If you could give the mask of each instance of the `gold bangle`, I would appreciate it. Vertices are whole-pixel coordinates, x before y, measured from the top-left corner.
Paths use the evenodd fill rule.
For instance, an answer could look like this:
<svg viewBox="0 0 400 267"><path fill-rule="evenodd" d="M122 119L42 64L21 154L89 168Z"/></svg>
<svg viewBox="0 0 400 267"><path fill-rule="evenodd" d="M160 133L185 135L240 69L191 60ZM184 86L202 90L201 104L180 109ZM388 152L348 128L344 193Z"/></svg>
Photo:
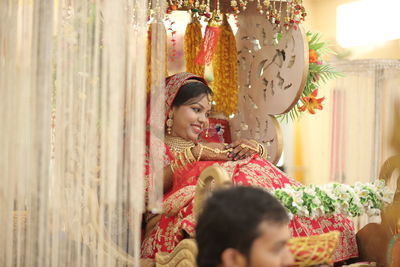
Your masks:
<svg viewBox="0 0 400 267"><path fill-rule="evenodd" d="M258 142L258 146L259 152L258 152L261 157L266 158L267 158L267 150L264 146L263 144L259 143Z"/></svg>
<svg viewBox="0 0 400 267"><path fill-rule="evenodd" d="M211 148L206 146L202 146L204 147L204 149L208 150L217 154L222 154L233 151L233 149L231 148L223 150L222 150L218 148Z"/></svg>
<svg viewBox="0 0 400 267"><path fill-rule="evenodd" d="M240 144L240 147L245 148L247 148L254 151L258 152L256 148L253 147L246 144Z"/></svg>

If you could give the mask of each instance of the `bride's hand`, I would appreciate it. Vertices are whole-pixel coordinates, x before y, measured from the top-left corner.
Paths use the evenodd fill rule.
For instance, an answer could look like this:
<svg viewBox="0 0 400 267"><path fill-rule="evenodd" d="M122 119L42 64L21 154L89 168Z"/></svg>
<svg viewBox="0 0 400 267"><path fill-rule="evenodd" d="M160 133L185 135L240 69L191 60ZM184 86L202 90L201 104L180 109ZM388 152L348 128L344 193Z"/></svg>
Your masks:
<svg viewBox="0 0 400 267"><path fill-rule="evenodd" d="M199 161L210 161L214 160L221 161L229 161L234 159L228 157L229 152L226 147L225 149L226 144L220 143L200 143L193 147L192 150L193 156Z"/></svg>
<svg viewBox="0 0 400 267"><path fill-rule="evenodd" d="M239 139L230 144L226 146L227 149L232 148L234 148L233 149L232 153L227 157L232 157L232 160L237 160L246 158L258 153L258 149L256 140L246 139Z"/></svg>

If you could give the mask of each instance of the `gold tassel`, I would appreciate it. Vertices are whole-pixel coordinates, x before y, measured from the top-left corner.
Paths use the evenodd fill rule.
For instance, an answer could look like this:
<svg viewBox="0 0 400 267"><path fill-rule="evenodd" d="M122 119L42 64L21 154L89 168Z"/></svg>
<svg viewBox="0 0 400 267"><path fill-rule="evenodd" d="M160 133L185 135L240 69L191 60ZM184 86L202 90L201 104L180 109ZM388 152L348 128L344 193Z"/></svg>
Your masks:
<svg viewBox="0 0 400 267"><path fill-rule="evenodd" d="M200 50L203 39L201 29L201 25L197 17L193 14L191 23L187 25L184 37L184 52L186 68L186 71L200 76L204 78L204 73L205 67L204 65L196 64L195 60Z"/></svg>
<svg viewBox="0 0 400 267"><path fill-rule="evenodd" d="M151 41L152 29L152 24L149 25L148 33L147 38L148 36L147 42L147 46L146 50L147 56L147 72L146 91L148 94L151 90L151 54L152 48L151 50L152 45ZM165 75L167 78L168 74L168 52L167 37L165 34Z"/></svg>
<svg viewBox="0 0 400 267"><path fill-rule="evenodd" d="M216 52L220 30L221 21L220 17L221 15L218 10L214 10L205 30L204 37L201 46L200 50L195 60L196 64L209 65L212 61L212 59Z"/></svg>
<svg viewBox="0 0 400 267"><path fill-rule="evenodd" d="M223 23L220 27L220 33L216 51L216 53L213 58L213 74L214 72L213 90L214 94L213 98L216 103L215 111L221 112L225 115L228 116L236 112L238 99L238 82L237 59L237 52L236 41L232 30L228 22L226 14L224 16Z"/></svg>

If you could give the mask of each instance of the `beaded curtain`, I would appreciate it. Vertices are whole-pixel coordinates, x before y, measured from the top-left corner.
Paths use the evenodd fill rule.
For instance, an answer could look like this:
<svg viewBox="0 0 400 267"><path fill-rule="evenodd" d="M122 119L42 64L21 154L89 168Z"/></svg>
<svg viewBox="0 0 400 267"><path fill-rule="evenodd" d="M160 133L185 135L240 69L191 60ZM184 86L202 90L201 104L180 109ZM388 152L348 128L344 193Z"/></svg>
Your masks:
<svg viewBox="0 0 400 267"><path fill-rule="evenodd" d="M145 111L146 107L145 83L146 71L146 54L148 3L144 0L22 0L18 1L1 1L0 12L0 145L0 266L138 266L141 222L144 205ZM164 74L164 68L154 68L153 73L158 82L154 87L154 94L163 94L163 85L160 81ZM155 202L159 201L159 196L153 196ZM154 182L157 186L162 188L162 183Z"/></svg>

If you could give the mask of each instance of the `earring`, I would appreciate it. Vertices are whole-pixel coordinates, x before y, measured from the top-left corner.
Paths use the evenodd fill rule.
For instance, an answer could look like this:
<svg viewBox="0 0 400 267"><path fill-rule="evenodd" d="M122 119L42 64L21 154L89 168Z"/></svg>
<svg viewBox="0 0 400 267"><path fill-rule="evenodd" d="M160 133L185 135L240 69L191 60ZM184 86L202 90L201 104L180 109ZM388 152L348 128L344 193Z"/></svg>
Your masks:
<svg viewBox="0 0 400 267"><path fill-rule="evenodd" d="M169 112L167 121L166 122L167 130L167 134L170 135L171 135L172 131L173 120L172 117L173 116L172 112Z"/></svg>
<svg viewBox="0 0 400 267"><path fill-rule="evenodd" d="M208 127L205 133L205 137L208 138L208 132L209 128Z"/></svg>

